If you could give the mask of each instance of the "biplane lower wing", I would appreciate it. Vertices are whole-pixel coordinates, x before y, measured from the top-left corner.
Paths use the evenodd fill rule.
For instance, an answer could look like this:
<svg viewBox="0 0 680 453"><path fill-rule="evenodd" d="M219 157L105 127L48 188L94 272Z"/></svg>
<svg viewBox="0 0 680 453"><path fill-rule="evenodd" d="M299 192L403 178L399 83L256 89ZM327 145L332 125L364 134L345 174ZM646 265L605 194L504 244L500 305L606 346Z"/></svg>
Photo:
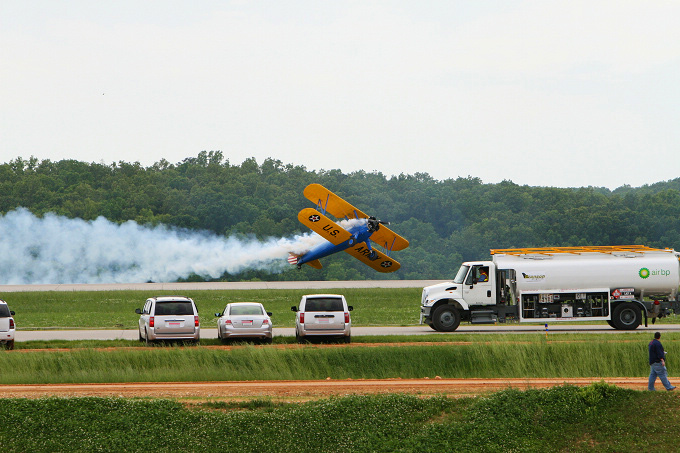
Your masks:
<svg viewBox="0 0 680 453"><path fill-rule="evenodd" d="M326 188L319 184L310 184L304 189L303 193L305 197L317 205L321 209L329 213L338 219L345 218L353 219L354 218L369 218L367 215Z"/></svg>
<svg viewBox="0 0 680 453"><path fill-rule="evenodd" d="M320 213L315 209L311 208L305 208L300 211L298 215L299 221L328 241L335 245L341 244L351 238L351 234L324 215Z"/></svg>
<svg viewBox="0 0 680 453"><path fill-rule="evenodd" d="M369 249L365 242L360 242L344 250L345 251L368 266L379 272L386 273L394 272L400 268L400 263L374 248Z"/></svg>

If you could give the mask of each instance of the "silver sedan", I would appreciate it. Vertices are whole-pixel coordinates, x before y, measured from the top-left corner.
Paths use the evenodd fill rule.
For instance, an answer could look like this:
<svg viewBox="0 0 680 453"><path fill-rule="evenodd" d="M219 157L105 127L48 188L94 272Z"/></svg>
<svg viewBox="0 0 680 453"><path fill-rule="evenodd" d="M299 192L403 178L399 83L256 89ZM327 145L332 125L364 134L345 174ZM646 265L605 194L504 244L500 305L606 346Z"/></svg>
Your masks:
<svg viewBox="0 0 680 453"><path fill-rule="evenodd" d="M227 341L231 339L245 339L250 338L262 340L266 343L272 343L272 323L270 317L272 314L266 311L261 303L249 302L234 302L226 305L223 313L215 313L215 316L219 318L217 322L217 330L218 338L223 341Z"/></svg>

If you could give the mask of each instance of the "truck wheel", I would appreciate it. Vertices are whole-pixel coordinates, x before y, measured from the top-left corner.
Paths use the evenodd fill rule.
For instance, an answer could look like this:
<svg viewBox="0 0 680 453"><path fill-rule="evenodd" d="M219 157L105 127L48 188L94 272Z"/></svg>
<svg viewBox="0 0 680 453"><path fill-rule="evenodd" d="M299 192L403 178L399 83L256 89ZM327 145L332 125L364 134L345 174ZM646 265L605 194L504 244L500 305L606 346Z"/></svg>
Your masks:
<svg viewBox="0 0 680 453"><path fill-rule="evenodd" d="M461 318L460 313L456 308L450 305L440 305L434 312L432 316L433 328L438 331L452 332L456 330L460 323Z"/></svg>
<svg viewBox="0 0 680 453"><path fill-rule="evenodd" d="M436 330L436 328L434 326L432 321L428 319L426 322L428 326L434 330Z"/></svg>
<svg viewBox="0 0 680 453"><path fill-rule="evenodd" d="M611 327L616 329L616 327L612 321L610 320L605 321L609 324L608 325L612 326Z"/></svg>
<svg viewBox="0 0 680 453"><path fill-rule="evenodd" d="M15 341L14 339L9 341L6 344L6 349L9 350L13 350L14 348Z"/></svg>
<svg viewBox="0 0 680 453"><path fill-rule="evenodd" d="M641 319L642 317L640 308L636 304L630 303L622 303L615 308L613 312L612 322L615 328L621 330L635 330L641 323Z"/></svg>

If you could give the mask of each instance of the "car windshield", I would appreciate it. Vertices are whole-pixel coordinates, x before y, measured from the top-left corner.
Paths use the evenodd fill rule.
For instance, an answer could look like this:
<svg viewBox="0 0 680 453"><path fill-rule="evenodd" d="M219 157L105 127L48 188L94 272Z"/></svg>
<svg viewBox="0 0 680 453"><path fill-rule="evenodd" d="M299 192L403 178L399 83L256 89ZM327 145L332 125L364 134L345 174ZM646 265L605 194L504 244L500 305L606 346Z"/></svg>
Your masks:
<svg viewBox="0 0 680 453"><path fill-rule="evenodd" d="M469 266L462 265L464 266L461 266L453 282L457 284L462 284L468 272L469 268Z"/></svg>
<svg viewBox="0 0 680 453"><path fill-rule="evenodd" d="M336 298L315 298L313 299L307 299L305 309L307 311L344 311L342 299Z"/></svg>
<svg viewBox="0 0 680 453"><path fill-rule="evenodd" d="M186 301L172 301L168 302L156 302L155 313L156 316L169 315L193 315L193 311L191 302Z"/></svg>
<svg viewBox="0 0 680 453"><path fill-rule="evenodd" d="M10 317L10 311L7 305L3 304L0 304L0 317Z"/></svg>
<svg viewBox="0 0 680 453"><path fill-rule="evenodd" d="M261 307L253 305L249 305L247 306L234 306L230 307L230 315L235 316L244 315L248 316L259 315L263 315Z"/></svg>

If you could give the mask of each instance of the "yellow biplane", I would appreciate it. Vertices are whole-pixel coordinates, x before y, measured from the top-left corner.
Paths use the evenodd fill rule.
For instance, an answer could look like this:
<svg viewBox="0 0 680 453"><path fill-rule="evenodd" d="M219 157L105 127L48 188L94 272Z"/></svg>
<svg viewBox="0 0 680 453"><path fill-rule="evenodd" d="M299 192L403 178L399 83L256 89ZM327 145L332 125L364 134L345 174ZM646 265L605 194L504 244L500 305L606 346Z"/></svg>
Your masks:
<svg viewBox="0 0 680 453"><path fill-rule="evenodd" d="M409 244L407 240L387 228L387 223L367 215L324 187L318 184L311 184L304 189L304 196L316 204L316 208L306 208L301 210L298 215L300 222L307 226L328 241L301 255L290 254L288 261L300 268L304 263L318 269L322 267L319 259L343 250L367 265L380 272L386 273L397 271L401 265L389 255L393 252L407 248ZM340 220L345 219L346 229L325 215L329 214ZM379 245L384 249L385 253L373 248L372 243Z"/></svg>

